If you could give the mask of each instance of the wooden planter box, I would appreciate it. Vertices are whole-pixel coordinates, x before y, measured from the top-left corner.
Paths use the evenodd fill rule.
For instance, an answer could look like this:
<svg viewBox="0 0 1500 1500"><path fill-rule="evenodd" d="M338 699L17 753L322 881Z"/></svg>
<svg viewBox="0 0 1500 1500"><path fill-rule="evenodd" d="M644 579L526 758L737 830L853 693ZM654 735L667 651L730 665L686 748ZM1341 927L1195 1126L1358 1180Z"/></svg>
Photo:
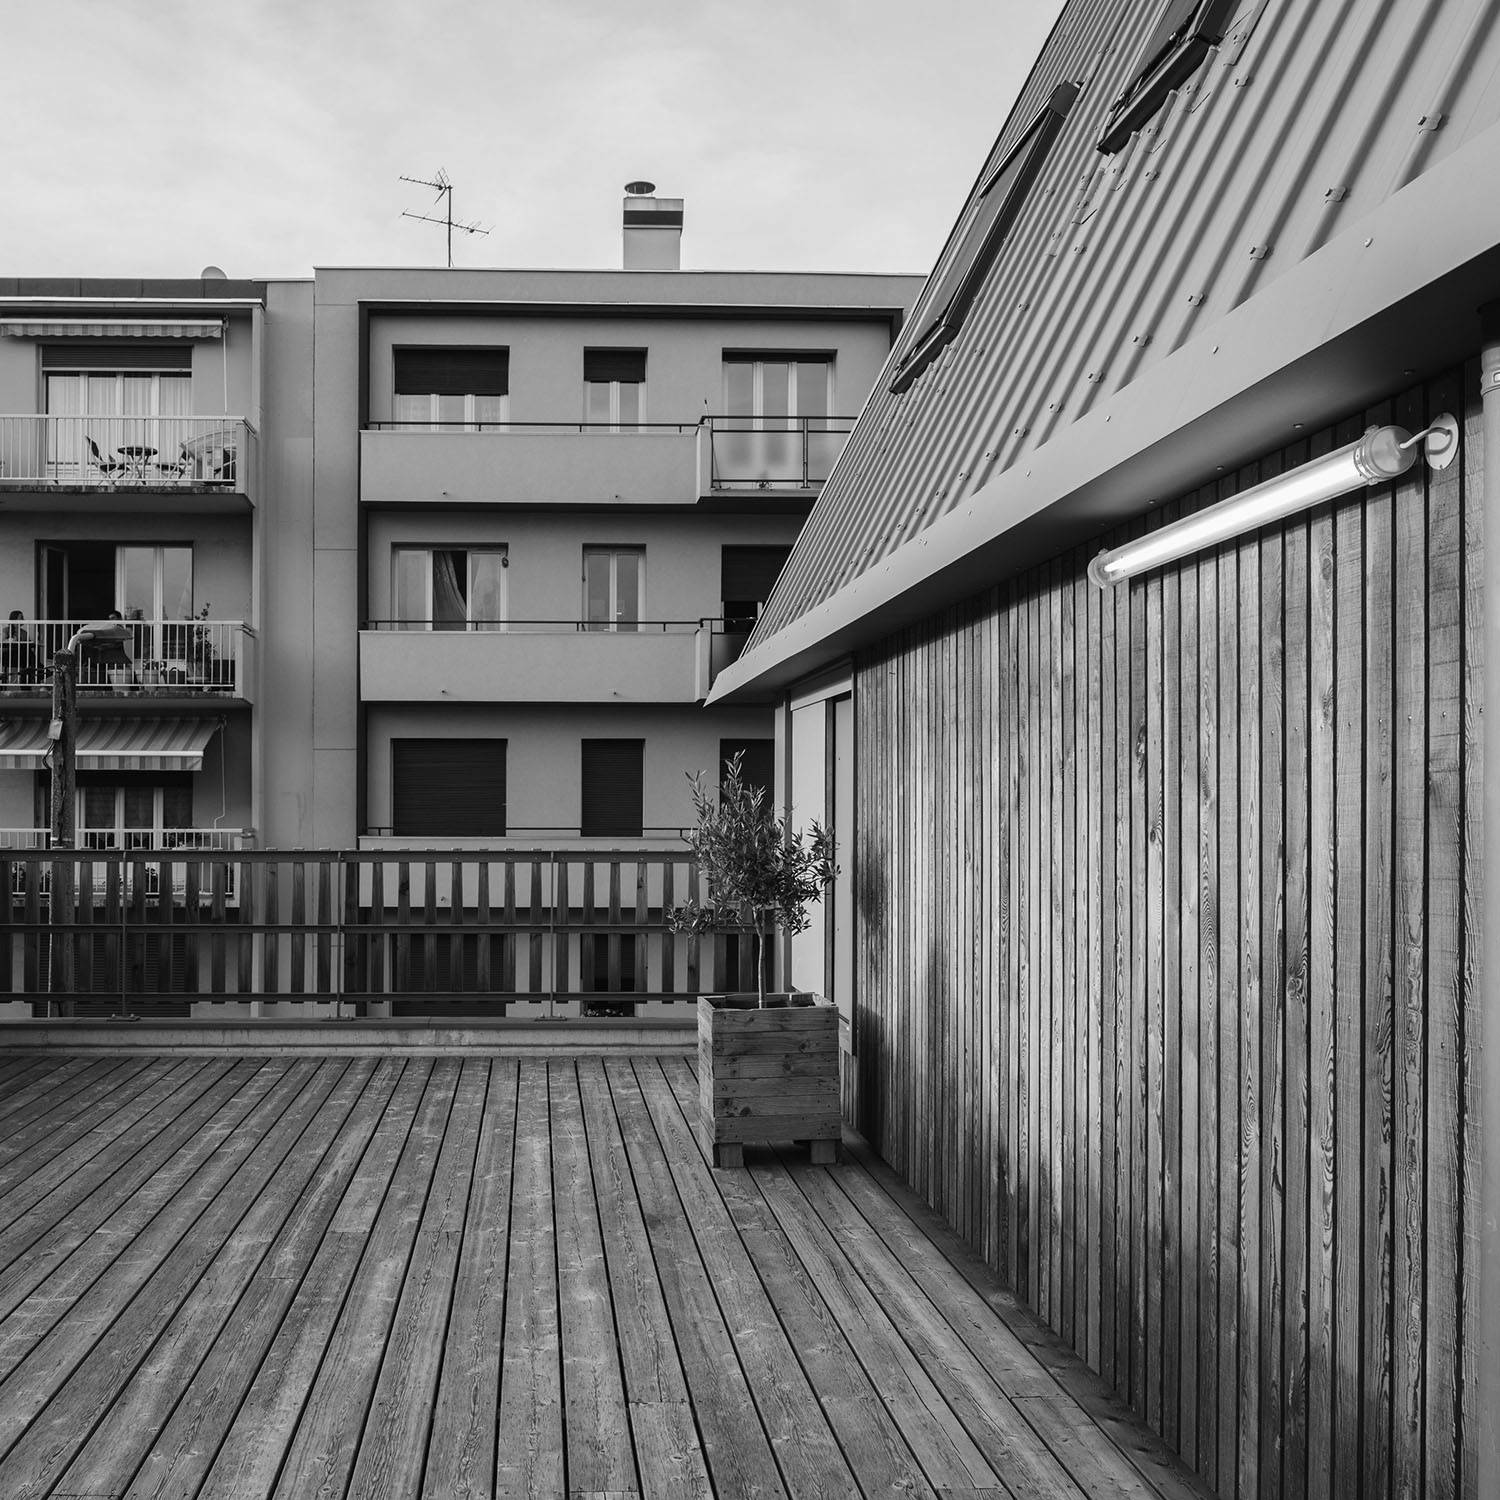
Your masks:
<svg viewBox="0 0 1500 1500"><path fill-rule="evenodd" d="M753 993L698 998L699 1139L715 1166L741 1166L744 1142L809 1142L814 1164L837 1161L841 1137L838 1011L833 1004L815 995L774 996L763 1010Z"/></svg>

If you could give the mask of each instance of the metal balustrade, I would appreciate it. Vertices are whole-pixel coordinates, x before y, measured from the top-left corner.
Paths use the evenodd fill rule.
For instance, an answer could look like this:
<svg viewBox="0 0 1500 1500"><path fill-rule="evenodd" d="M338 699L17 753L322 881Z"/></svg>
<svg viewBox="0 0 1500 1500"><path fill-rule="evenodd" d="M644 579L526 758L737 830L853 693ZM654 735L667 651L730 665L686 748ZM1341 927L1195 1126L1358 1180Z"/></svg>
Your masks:
<svg viewBox="0 0 1500 1500"><path fill-rule="evenodd" d="M710 485L712 489L812 489L824 484L856 421L851 417L759 417L711 415L702 420L710 446Z"/></svg>
<svg viewBox="0 0 1500 1500"><path fill-rule="evenodd" d="M0 487L82 486L91 488L214 489L245 491L254 428L242 418L219 415L199 416L0 414Z"/></svg>
<svg viewBox="0 0 1500 1500"><path fill-rule="evenodd" d="M0 854L0 1000L64 1003L71 997L104 996L137 1012L182 1011L185 1002L209 1019L224 1002L272 1001L327 1008L332 1006L507 1016L686 1015L701 989L754 989L753 944L748 934L681 934L668 927L666 912L702 887L696 864L685 850L569 849L274 851L176 848L55 851L21 848Z"/></svg>
<svg viewBox="0 0 1500 1500"><path fill-rule="evenodd" d="M126 626L126 641L84 641L79 648L77 682L80 693L110 693L120 696L246 696L249 644L255 632L242 620L216 620L196 618L173 620L132 619L114 622ZM98 621L45 619L7 622L0 643L0 692L37 695L49 693L53 658L82 626Z"/></svg>

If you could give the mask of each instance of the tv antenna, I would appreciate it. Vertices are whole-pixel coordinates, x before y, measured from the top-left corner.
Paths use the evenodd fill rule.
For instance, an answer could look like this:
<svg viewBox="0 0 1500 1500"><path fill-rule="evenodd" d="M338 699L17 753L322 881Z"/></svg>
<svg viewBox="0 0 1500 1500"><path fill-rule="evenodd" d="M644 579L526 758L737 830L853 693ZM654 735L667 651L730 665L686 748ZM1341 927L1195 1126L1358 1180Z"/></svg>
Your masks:
<svg viewBox="0 0 1500 1500"><path fill-rule="evenodd" d="M444 201L445 213L443 217L420 214L404 210L401 216L423 221L445 225L447 233L447 267L453 268L453 230L472 235L489 235L490 229L477 223L454 221L452 203L453 184L441 166L432 180L422 179L401 175L400 180L434 189L438 195L436 201Z"/></svg>

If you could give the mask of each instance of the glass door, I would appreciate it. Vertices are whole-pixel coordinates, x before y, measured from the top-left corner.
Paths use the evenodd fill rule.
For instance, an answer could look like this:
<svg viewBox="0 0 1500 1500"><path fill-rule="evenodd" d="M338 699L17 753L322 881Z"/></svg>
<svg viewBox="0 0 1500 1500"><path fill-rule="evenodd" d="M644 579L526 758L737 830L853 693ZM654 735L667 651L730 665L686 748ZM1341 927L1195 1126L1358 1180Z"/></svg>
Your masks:
<svg viewBox="0 0 1500 1500"><path fill-rule="evenodd" d="M644 589L644 548L586 548L584 552L584 628L592 630L637 631L641 620Z"/></svg>
<svg viewBox="0 0 1500 1500"><path fill-rule="evenodd" d="M115 607L127 621L133 621L137 638L133 650L136 660L160 660L181 666L187 654L188 628L166 622L191 621L194 617L192 550L190 545L130 545L116 548Z"/></svg>

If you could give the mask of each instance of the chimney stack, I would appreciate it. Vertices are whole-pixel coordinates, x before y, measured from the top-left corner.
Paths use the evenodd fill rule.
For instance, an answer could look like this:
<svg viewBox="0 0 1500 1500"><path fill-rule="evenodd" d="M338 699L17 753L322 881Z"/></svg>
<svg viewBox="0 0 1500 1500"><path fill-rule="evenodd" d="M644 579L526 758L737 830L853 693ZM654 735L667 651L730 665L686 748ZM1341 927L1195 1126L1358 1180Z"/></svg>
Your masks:
<svg viewBox="0 0 1500 1500"><path fill-rule="evenodd" d="M680 270L680 253L683 222L683 199L656 198L654 184L646 181L633 181L625 186L623 218L623 265L625 269L654 270Z"/></svg>

